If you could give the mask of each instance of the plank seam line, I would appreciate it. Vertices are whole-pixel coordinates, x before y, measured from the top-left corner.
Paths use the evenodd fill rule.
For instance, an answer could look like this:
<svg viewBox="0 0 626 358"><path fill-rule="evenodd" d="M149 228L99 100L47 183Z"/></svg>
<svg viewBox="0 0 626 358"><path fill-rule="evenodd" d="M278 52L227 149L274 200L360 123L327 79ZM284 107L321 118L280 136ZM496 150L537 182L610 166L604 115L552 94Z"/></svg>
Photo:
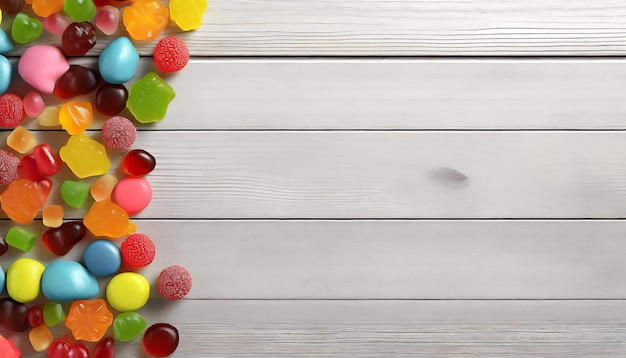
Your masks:
<svg viewBox="0 0 626 358"><path fill-rule="evenodd" d="M164 129L156 129L136 128L141 132L173 132L196 133L256 133L260 132L291 133L298 133L302 132L315 133L383 133L387 132L402 133L463 133L467 132L472 133L517 133L521 132L538 133L607 133L626 132L626 127L622 128L521 128L496 128L492 129L452 128L396 128L392 129L378 128L270 128L247 129L229 128L199 129L186 129L182 128ZM66 133L66 131L59 129L29 129L30 132L51 132ZM0 132L10 133L13 129L0 129ZM100 132L100 129L89 129L85 132Z"/></svg>
<svg viewBox="0 0 626 358"><path fill-rule="evenodd" d="M571 301L592 302L598 301L607 302L626 302L626 298L529 298L522 299L510 298L492 298L488 299L478 298L456 298L452 299L442 298L438 299L408 298L319 298L232 298L184 298L183 300L187 301L238 302L256 301L265 302L279 302L286 301L305 302L309 301L314 302L343 302L366 301L377 302L395 301L436 302L465 302L469 301L484 302L539 302L543 301L550 302L554 301L559 302Z"/></svg>
<svg viewBox="0 0 626 358"><path fill-rule="evenodd" d="M362 218L271 218L198 218L174 218L156 217L152 218L148 217L133 217L132 221L169 221L173 222L182 221L213 221L217 222L224 221L248 222L261 221L290 221L294 222L303 221L307 221L311 222L318 221L330 222L334 221L339 222L380 221L397 222L438 222L436 221L445 222L455 221L464 222L626 222L620 218L524 218L439 218L435 217L431 218L370 218L366 217ZM80 220L83 218L77 217L67 217L66 220ZM0 218L0 222L13 222L8 218ZM34 221L42 221L42 218L35 218Z"/></svg>

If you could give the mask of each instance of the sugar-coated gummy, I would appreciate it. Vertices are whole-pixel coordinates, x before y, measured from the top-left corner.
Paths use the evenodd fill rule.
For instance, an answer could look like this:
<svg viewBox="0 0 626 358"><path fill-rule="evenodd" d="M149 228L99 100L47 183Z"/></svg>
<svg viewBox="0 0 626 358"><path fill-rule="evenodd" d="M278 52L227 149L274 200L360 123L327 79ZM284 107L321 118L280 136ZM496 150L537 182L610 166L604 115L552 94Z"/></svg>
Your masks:
<svg viewBox="0 0 626 358"><path fill-rule="evenodd" d="M24 110L23 101L21 97L15 94L11 93L5 93L0 96L0 127L5 128L13 128L20 124L25 118L26 114Z"/></svg>
<svg viewBox="0 0 626 358"><path fill-rule="evenodd" d="M188 269L180 265L173 265L164 269L159 275L157 283L157 288L160 294L165 298L171 300L177 300L181 299L189 293L192 287L192 276Z"/></svg>
<svg viewBox="0 0 626 358"><path fill-rule="evenodd" d="M5 185L10 183L18 178L20 162L19 158L11 153L4 150L0 149L0 185Z"/></svg>
<svg viewBox="0 0 626 358"><path fill-rule="evenodd" d="M188 63L190 55L185 42L177 36L171 35L163 38L156 44L153 54L154 64L161 70L167 72L176 72L184 68Z"/></svg>
<svg viewBox="0 0 626 358"><path fill-rule="evenodd" d="M135 268L141 268L151 264L156 255L156 246L149 236L142 234L134 234L127 237L123 242L120 249L123 262L130 267Z"/></svg>
<svg viewBox="0 0 626 358"><path fill-rule="evenodd" d="M102 128L102 137L105 144L110 148L120 150L124 150L130 148L135 142L137 135L137 131L133 123L127 118L120 116L115 116L106 120Z"/></svg>

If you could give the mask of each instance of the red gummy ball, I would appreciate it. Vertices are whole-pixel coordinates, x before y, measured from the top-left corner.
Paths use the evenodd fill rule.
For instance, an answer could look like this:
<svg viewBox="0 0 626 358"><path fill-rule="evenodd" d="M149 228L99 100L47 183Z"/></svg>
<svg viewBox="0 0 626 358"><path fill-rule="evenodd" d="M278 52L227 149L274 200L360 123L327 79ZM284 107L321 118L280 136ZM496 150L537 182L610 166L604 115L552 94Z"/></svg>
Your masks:
<svg viewBox="0 0 626 358"><path fill-rule="evenodd" d="M11 93L5 93L0 96L0 127L5 128L13 128L17 126L26 116L25 112L22 98L15 94Z"/></svg>
<svg viewBox="0 0 626 358"><path fill-rule="evenodd" d="M141 268L147 266L154 260L156 253L156 249L154 243L147 235L139 234L134 234L127 237L123 242L120 248L122 259L125 265L135 268Z"/></svg>
<svg viewBox="0 0 626 358"><path fill-rule="evenodd" d="M4 150L0 150L0 185L8 184L18 178L20 164L21 160L16 156L11 153Z"/></svg>
<svg viewBox="0 0 626 358"><path fill-rule="evenodd" d="M180 265L173 265L164 269L159 275L157 283L157 288L160 294L165 298L171 300L177 300L181 299L189 293L192 287L192 277L188 269Z"/></svg>
<svg viewBox="0 0 626 358"><path fill-rule="evenodd" d="M189 60L189 51L184 41L176 36L171 35L166 37L165 37L158 42L154 50L153 57L156 66L161 70L165 72L175 72L180 70L186 66Z"/></svg>
<svg viewBox="0 0 626 358"><path fill-rule="evenodd" d="M110 118L103 124L102 131L103 142L109 147L113 149L122 150L130 148L135 142L137 135L136 128L130 120L121 116L115 116Z"/></svg>

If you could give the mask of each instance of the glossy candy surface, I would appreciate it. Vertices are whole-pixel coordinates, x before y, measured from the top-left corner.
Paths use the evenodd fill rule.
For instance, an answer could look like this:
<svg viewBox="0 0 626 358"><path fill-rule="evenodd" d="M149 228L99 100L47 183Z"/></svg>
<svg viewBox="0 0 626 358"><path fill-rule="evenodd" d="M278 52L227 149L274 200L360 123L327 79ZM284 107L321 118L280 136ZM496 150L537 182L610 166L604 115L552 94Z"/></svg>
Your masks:
<svg viewBox="0 0 626 358"><path fill-rule="evenodd" d="M51 188L52 182L43 180L36 182L31 181L27 179L16 179L10 183L6 189L0 195L0 205L9 218L18 223L25 224L30 223L34 218L40 208L47 199Z"/></svg>
<svg viewBox="0 0 626 358"><path fill-rule="evenodd" d="M89 244L85 250L83 256L83 260L87 268L95 275L101 277L108 277L118 272L122 262L120 250L115 244L108 240L96 240Z"/></svg>
<svg viewBox="0 0 626 358"><path fill-rule="evenodd" d="M37 327L44 324L43 310L41 307L37 306L33 306L28 309L27 314L27 318L30 326L33 327Z"/></svg>
<svg viewBox="0 0 626 358"><path fill-rule="evenodd" d="M115 339L122 342L128 342L132 340L138 336L143 333L147 326L146 320L139 313L135 312L125 312L117 315L114 320L113 324L113 328Z"/></svg>
<svg viewBox="0 0 626 358"><path fill-rule="evenodd" d="M54 127L60 125L58 116L59 108L58 106L46 106L42 112L37 118L38 124L45 127Z"/></svg>
<svg viewBox="0 0 626 358"><path fill-rule="evenodd" d="M156 323L149 327L145 332L143 340L144 349L149 354L155 357L164 357L173 353L179 345L179 334L177 329L172 325L165 323Z"/></svg>
<svg viewBox="0 0 626 358"><path fill-rule="evenodd" d="M60 189L61 195L66 204L74 208L81 208L86 202L89 196L89 188L85 182L81 181L69 180L65 180L62 184Z"/></svg>
<svg viewBox="0 0 626 358"><path fill-rule="evenodd" d="M28 320L28 307L24 304L16 301L10 298L0 298L0 325L14 332L22 332L26 330L30 327Z"/></svg>
<svg viewBox="0 0 626 358"><path fill-rule="evenodd" d="M36 182L43 180L44 178L39 172L34 155L32 153L27 155L23 156L19 166L18 178L27 179Z"/></svg>
<svg viewBox="0 0 626 358"><path fill-rule="evenodd" d="M101 201L109 199L113 190L118 181L117 177L109 173L106 173L92 184L90 191L92 198L96 201Z"/></svg>
<svg viewBox="0 0 626 358"><path fill-rule="evenodd" d="M28 48L21 56L18 63L18 72L21 78L36 89L44 93L52 93L57 81L69 68L69 64L63 53L57 47L49 45L36 45Z"/></svg>
<svg viewBox="0 0 626 358"><path fill-rule="evenodd" d="M103 33L107 35L111 35L117 31L118 26L120 17L120 13L118 8L110 5L105 5L99 9L96 18L96 25Z"/></svg>
<svg viewBox="0 0 626 358"><path fill-rule="evenodd" d="M170 0L169 3L170 17L182 30L187 31L199 28L202 24L203 15L207 7L207 0Z"/></svg>
<svg viewBox="0 0 626 358"><path fill-rule="evenodd" d="M26 303L34 300L39 296L41 279L41 278L46 266L35 260L30 258L20 258L13 262L7 271L6 282L8 295L17 302Z"/></svg>
<svg viewBox="0 0 626 358"><path fill-rule="evenodd" d="M61 166L61 161L59 157L54 153L50 145L46 143L37 145L33 150L33 153L39 172L42 176L51 176L57 173Z"/></svg>
<svg viewBox="0 0 626 358"><path fill-rule="evenodd" d="M125 172L130 175L138 176L142 176L152 172L156 165L156 159L148 152L144 150L140 149L135 149L128 152L123 159L122 166Z"/></svg>
<svg viewBox="0 0 626 358"><path fill-rule="evenodd" d="M157 283L157 288L160 294L165 298L171 300L179 300L186 296L190 291L192 287L192 276L188 269L180 265L173 265L164 269L159 275Z"/></svg>
<svg viewBox="0 0 626 358"><path fill-rule="evenodd" d="M94 18L96 14L96 7L92 0L64 0L63 10L67 13L70 18L76 22L83 22L88 21Z"/></svg>
<svg viewBox="0 0 626 358"><path fill-rule="evenodd" d="M62 36L65 30L71 22L71 20L66 18L59 13L54 13L47 17L46 17L43 23L43 27L49 32L53 34L58 36Z"/></svg>
<svg viewBox="0 0 626 358"><path fill-rule="evenodd" d="M141 268L147 266L154 260L156 253L156 248L154 242L147 235L141 234L134 234L127 237L123 242L120 248L122 259L125 264L132 268Z"/></svg>
<svg viewBox="0 0 626 358"><path fill-rule="evenodd" d="M12 65L10 61L4 56L0 55L0 94L5 93L9 88L11 83L12 75ZM0 53L4 53L3 48L8 48L13 46L8 39L9 38L5 39L6 34L0 29ZM8 45L3 41L8 41Z"/></svg>
<svg viewBox="0 0 626 358"><path fill-rule="evenodd" d="M60 149L60 155L62 159L77 177L81 178L102 175L108 171L111 165L104 146L96 141L83 134L80 134L71 136L66 145Z"/></svg>
<svg viewBox="0 0 626 358"><path fill-rule="evenodd" d="M64 214L64 210L62 206L55 204L48 204L43 207L42 214L42 219L44 226L52 228L56 228L62 225L63 221Z"/></svg>
<svg viewBox="0 0 626 358"><path fill-rule="evenodd" d="M41 289L43 294L47 299L55 301L71 301L81 299L91 299L98 295L99 291L99 287L97 279L81 264L73 261L63 260L57 260L50 263L45 270L41 280Z"/></svg>
<svg viewBox="0 0 626 358"><path fill-rule="evenodd" d="M39 93L35 92L30 92L25 95L23 102L24 110L26 115L32 118L36 118L41 114L45 107L45 103L43 99Z"/></svg>
<svg viewBox="0 0 626 358"><path fill-rule="evenodd" d="M5 128L13 128L20 124L24 119L26 115L24 108L23 102L22 98L15 94L11 93L5 93L0 96L0 127Z"/></svg>
<svg viewBox="0 0 626 358"><path fill-rule="evenodd" d="M0 355L4 358L17 358L21 357L21 353L20 351L15 345L11 339L8 339L0 335Z"/></svg>
<svg viewBox="0 0 626 358"><path fill-rule="evenodd" d="M8 250L9 246L6 242L4 237L0 237L0 256L5 255ZM0 287L3 287L5 281L4 272L0 273L0 285L1 283ZM1 293L1 289L0 291Z"/></svg>
<svg viewBox="0 0 626 358"><path fill-rule="evenodd" d="M113 84L122 84L132 79L136 74L139 63L139 54L128 37L123 36L117 38L109 43L104 49L100 55L98 61L98 66L99 72L104 81Z"/></svg>
<svg viewBox="0 0 626 358"><path fill-rule="evenodd" d="M134 233L136 230L136 225L130 220L127 212L119 206L115 204L110 200L104 200L93 203L89 211L85 216L83 221L85 225L93 235L107 237L115 239L127 235Z"/></svg>
<svg viewBox="0 0 626 358"><path fill-rule="evenodd" d="M115 358L115 348L114 339L111 337L107 337L98 343L95 347L93 353L93 358Z"/></svg>
<svg viewBox="0 0 626 358"><path fill-rule="evenodd" d="M75 339L91 342L96 342L103 338L107 330L111 325L113 321L113 315L107 308L106 302L100 298L93 300L77 300L72 303L70 310L65 320L65 324L71 331Z"/></svg>
<svg viewBox="0 0 626 358"><path fill-rule="evenodd" d="M159 76L153 72L149 72L139 80L132 84L129 93L129 97L127 103L127 107L138 121L142 123L146 123L157 122L163 120L167 112L169 103L175 98L175 90L170 86Z"/></svg>
<svg viewBox="0 0 626 358"><path fill-rule="evenodd" d="M47 17L55 13L60 12L63 8L63 4L64 0L32 0L32 8L35 14L41 17Z"/></svg>
<svg viewBox="0 0 626 358"><path fill-rule="evenodd" d="M48 327L44 325L40 325L31 329L29 333L29 340L33 349L37 352L41 352L47 350L53 342L53 336Z"/></svg>
<svg viewBox="0 0 626 358"><path fill-rule="evenodd" d="M14 226L7 232L6 237L6 241L8 245L16 248L22 251L27 252L31 250L34 246L37 237L36 233L28 229L18 226Z"/></svg>
<svg viewBox="0 0 626 358"><path fill-rule="evenodd" d="M44 306L44 321L45 325L50 327L58 324L64 321L66 316L62 306L60 302L54 301L48 301Z"/></svg>
<svg viewBox="0 0 626 358"><path fill-rule="evenodd" d="M89 93L96 89L99 83L98 75L94 70L80 65L70 65L69 69L58 81L55 88L55 93L59 98L66 99L73 98L73 97ZM90 108L92 103L85 102L90 104Z"/></svg>
<svg viewBox="0 0 626 358"><path fill-rule="evenodd" d="M38 38L41 34L43 30L43 26L41 21L24 13L18 13L14 18L11 30L11 34L14 41L20 44L25 44L33 41Z"/></svg>
<svg viewBox="0 0 626 358"><path fill-rule="evenodd" d="M10 14L15 14L22 10L23 9L25 5L25 1L23 0L2 0L4 1L0 1L0 7L2 11L7 13Z"/></svg>
<svg viewBox="0 0 626 358"><path fill-rule="evenodd" d="M108 119L104 124L102 128L102 137L105 144L110 148L118 150L122 150L129 149L134 143L137 136L137 132L135 127L130 120L121 116L115 116Z"/></svg>
<svg viewBox="0 0 626 358"><path fill-rule="evenodd" d="M112 197L114 202L121 207L130 215L136 214L146 208L152 200L152 188L148 181L142 177L127 177L120 180L113 190Z"/></svg>
<svg viewBox="0 0 626 358"><path fill-rule="evenodd" d="M19 177L19 173L20 159L16 156L9 152L0 149L0 185L5 185L10 183Z"/></svg>
<svg viewBox="0 0 626 358"><path fill-rule="evenodd" d="M91 102L77 101L70 101L61 105L59 109L59 121L63 129L67 131L71 135L75 135L83 133L93 122L93 114Z"/></svg>
<svg viewBox="0 0 626 358"><path fill-rule="evenodd" d="M86 228L81 221L70 221L63 224L57 228L50 228L43 233L42 240L45 246L56 255L61 256L67 254L79 241L83 239L86 233Z"/></svg>
<svg viewBox="0 0 626 358"><path fill-rule="evenodd" d="M171 35L165 37L159 41L155 47L153 54L153 59L156 67L165 72L177 72L184 68L188 63L190 56L189 51L184 41L176 36Z"/></svg>
<svg viewBox="0 0 626 358"><path fill-rule="evenodd" d="M64 337L63 338L59 338L53 341L47 351L49 358L89 358L89 350L84 344L76 342L76 344L69 339Z"/></svg>
<svg viewBox="0 0 626 358"><path fill-rule="evenodd" d="M124 8L122 18L126 29L133 39L138 40L154 40L167 25L169 17L169 10L158 0L135 0L131 5Z"/></svg>
<svg viewBox="0 0 626 358"><path fill-rule="evenodd" d="M26 153L30 151L37 145L37 141L31 132L24 128L20 126L18 126L11 132L7 138L7 146L8 146L17 152L22 154ZM2 170L1 166L0 170Z"/></svg>
<svg viewBox="0 0 626 358"><path fill-rule="evenodd" d="M137 311L145 305L149 298L150 290L150 286L147 280L140 274L132 272L125 272L116 275L108 282L106 289L106 296L109 303L113 308L121 312Z"/></svg>
<svg viewBox="0 0 626 358"><path fill-rule="evenodd" d="M96 110L101 113L107 115L118 115L126 106L126 101L128 97L128 91L124 85L120 84L112 84L106 83L99 87L96 93L95 104Z"/></svg>
<svg viewBox="0 0 626 358"><path fill-rule="evenodd" d="M66 55L71 56L84 56L90 49L94 47L97 41L96 30L95 26L90 22L86 21L84 22L74 22L68 25L62 35L62 48Z"/></svg>

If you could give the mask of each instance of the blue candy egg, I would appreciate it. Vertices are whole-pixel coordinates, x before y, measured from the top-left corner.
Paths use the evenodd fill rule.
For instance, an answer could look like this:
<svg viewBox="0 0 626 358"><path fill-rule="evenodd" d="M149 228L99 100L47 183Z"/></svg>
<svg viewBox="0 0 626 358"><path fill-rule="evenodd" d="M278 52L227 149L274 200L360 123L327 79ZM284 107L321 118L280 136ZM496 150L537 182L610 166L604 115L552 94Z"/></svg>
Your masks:
<svg viewBox="0 0 626 358"><path fill-rule="evenodd" d="M77 262L64 260L56 260L49 264L46 268L42 276L41 283L41 288L44 295L47 299L54 301L71 301L81 299L91 299L98 295L99 291L99 286L96 277L91 274L84 266Z"/></svg>
<svg viewBox="0 0 626 358"><path fill-rule="evenodd" d="M11 41L8 36L4 30L0 29L0 54L3 54L12 50L13 50L14 47Z"/></svg>
<svg viewBox="0 0 626 358"><path fill-rule="evenodd" d="M8 89L10 85L12 76L12 66L9 60L5 56L0 55L0 94L5 93Z"/></svg>
<svg viewBox="0 0 626 358"><path fill-rule="evenodd" d="M136 74L139 63L139 55L129 38L125 37L119 37L108 44L102 52L99 58L98 65L100 74L106 82L114 84L122 84L132 79Z"/></svg>
<svg viewBox="0 0 626 358"><path fill-rule="evenodd" d="M102 277L110 276L118 272L122 263L120 251L117 245L108 240L96 240L87 246L83 255L83 260L87 269L97 276Z"/></svg>

